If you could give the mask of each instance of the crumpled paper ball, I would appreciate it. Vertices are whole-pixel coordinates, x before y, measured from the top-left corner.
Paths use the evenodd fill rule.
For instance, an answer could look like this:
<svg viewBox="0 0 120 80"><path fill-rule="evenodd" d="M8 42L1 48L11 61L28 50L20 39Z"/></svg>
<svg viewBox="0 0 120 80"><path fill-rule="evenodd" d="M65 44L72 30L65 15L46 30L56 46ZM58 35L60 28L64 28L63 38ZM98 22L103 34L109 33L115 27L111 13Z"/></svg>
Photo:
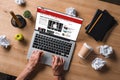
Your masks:
<svg viewBox="0 0 120 80"><path fill-rule="evenodd" d="M19 5L21 5L25 4L25 0L15 0L15 3Z"/></svg>
<svg viewBox="0 0 120 80"><path fill-rule="evenodd" d="M76 12L75 8L69 7L71 8L66 8L66 14L68 14L68 15L76 17L77 15L77 10Z"/></svg>
<svg viewBox="0 0 120 80"><path fill-rule="evenodd" d="M99 58L95 58L92 62L91 67L92 65L92 68L96 70L100 70L106 65L106 61L102 60L104 59Z"/></svg>
<svg viewBox="0 0 120 80"><path fill-rule="evenodd" d="M113 50L111 46L105 45L101 45L103 46L99 46L100 54L104 56L106 57L104 58L109 58L110 56L113 52Z"/></svg>
<svg viewBox="0 0 120 80"><path fill-rule="evenodd" d="M5 35L1 35L0 38L0 45L6 48L10 45L9 41L7 40Z"/></svg>

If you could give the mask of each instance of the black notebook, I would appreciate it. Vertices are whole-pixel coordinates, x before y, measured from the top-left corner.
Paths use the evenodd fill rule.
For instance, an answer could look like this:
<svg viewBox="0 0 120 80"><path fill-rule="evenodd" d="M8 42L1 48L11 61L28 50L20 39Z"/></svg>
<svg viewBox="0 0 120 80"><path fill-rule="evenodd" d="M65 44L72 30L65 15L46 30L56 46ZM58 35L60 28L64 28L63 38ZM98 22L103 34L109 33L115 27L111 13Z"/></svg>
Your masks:
<svg viewBox="0 0 120 80"><path fill-rule="evenodd" d="M99 1L103 1L115 4L120 5L120 0L101 0Z"/></svg>
<svg viewBox="0 0 120 80"><path fill-rule="evenodd" d="M115 17L113 17L109 14L107 10L104 10L104 11L97 9L99 10L97 10L95 15L90 23L91 24L87 24L89 25L84 29L86 29L86 33L91 36L97 41L102 41L105 35L112 27L116 22L114 18Z"/></svg>

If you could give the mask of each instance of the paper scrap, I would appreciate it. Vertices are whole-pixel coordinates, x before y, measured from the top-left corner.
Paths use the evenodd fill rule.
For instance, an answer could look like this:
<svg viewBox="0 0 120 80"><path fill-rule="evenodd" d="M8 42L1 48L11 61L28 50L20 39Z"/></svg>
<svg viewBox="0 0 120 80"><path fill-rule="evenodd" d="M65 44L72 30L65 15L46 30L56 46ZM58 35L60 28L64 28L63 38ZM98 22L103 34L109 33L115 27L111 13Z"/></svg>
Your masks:
<svg viewBox="0 0 120 80"><path fill-rule="evenodd" d="M5 35L1 35L0 38L0 45L6 48L10 45L9 41L7 40Z"/></svg>
<svg viewBox="0 0 120 80"><path fill-rule="evenodd" d="M96 70L101 70L105 65L106 63L107 62L100 58L95 58L92 62L91 67L92 65L92 68Z"/></svg>
<svg viewBox="0 0 120 80"><path fill-rule="evenodd" d="M111 46L105 45L101 45L100 47L99 45L99 50L101 55L105 56L105 58L109 58L110 56L113 52L113 50Z"/></svg>
<svg viewBox="0 0 120 80"><path fill-rule="evenodd" d="M15 3L19 5L25 4L25 0L15 0Z"/></svg>
<svg viewBox="0 0 120 80"><path fill-rule="evenodd" d="M75 8L69 7L71 8L66 8L66 14L68 14L68 15L76 17L77 15L76 16L77 10L76 12Z"/></svg>

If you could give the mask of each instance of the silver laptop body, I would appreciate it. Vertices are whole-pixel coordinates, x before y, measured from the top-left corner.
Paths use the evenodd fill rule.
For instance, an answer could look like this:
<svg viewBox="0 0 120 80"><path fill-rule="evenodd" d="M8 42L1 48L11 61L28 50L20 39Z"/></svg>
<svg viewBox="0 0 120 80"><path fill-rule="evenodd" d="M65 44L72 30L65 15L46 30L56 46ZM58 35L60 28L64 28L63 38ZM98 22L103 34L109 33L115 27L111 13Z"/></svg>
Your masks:
<svg viewBox="0 0 120 80"><path fill-rule="evenodd" d="M78 34L82 23L82 19L79 19L79 18L75 18L76 21L74 22L74 21L72 21L72 18L70 16L54 11L42 7L39 7L37 9L36 27L35 27L35 30L34 29L33 36L32 37L31 43L29 48L27 57L29 59L33 51L38 49L39 50L39 49L44 51L44 55L42 56L41 63L46 64L46 65L51 65L52 62L52 55L56 55L61 57L64 58L65 61L65 64L64 64L64 70L68 70L70 65L71 60L75 46L75 42ZM74 33L71 32L71 33L69 32L75 29L72 29L71 27L69 31L68 28L66 28L66 26L64 26L64 21L62 23L61 20L63 18L63 19L68 19L68 21L69 21L69 18L71 20L70 23L69 22L68 23L66 22L66 24L68 24L71 25L71 22L72 24L75 23L75 24L77 23L77 24L80 24L78 28L78 30L76 29L77 31L73 31ZM68 50L66 50L64 51L64 49L62 49L62 51L61 50L58 50L58 51L61 51L61 53L58 52L56 52L57 51L56 48L55 48L57 44L58 47L59 47L59 44L61 46L61 44L63 44L62 46L64 47L66 43L67 44L68 43L70 45L69 53L67 52L66 53L62 53L62 52L68 51ZM48 43L52 44L50 42L51 42L56 45L55 46L51 45L53 48L50 47L50 49L54 49L55 48L55 50L51 51L51 50L47 49L48 48ZM56 20L56 18L52 18L52 16L57 17L58 14L58 19ZM40 38L40 40L36 38L36 35L38 36L38 38ZM33 44L36 44L41 46L37 46ZM42 21L38 19L42 18ZM72 37L73 35L76 36L76 37ZM41 40L41 41L44 41L44 42L39 42ZM42 44L43 43L44 45L41 47ZM79 21L81 21L81 23L79 23ZM57 24L53 26L53 24ZM44 25L46 28L44 28ZM55 40L55 41L52 41L52 40ZM71 34L72 36L70 37ZM43 38L43 40L41 40ZM47 42L47 44L45 44ZM66 46L65 48L67 48ZM48 16L48 19L47 16ZM74 19L74 16L73 19ZM59 18L60 18L60 21ZM78 20L78 23L77 20ZM72 38L72 39L69 39ZM47 46L44 46L47 45ZM38 16L38 15L40 15ZM45 19L47 19L45 20ZM41 23L41 22L43 22ZM40 23L38 24L38 23ZM46 23L44 24L44 23ZM52 27L51 26L52 25ZM58 25L56 26L56 25ZM78 32L76 33L76 32ZM45 37L45 39L44 38ZM56 42L58 42L56 43ZM43 14L43 15L42 15ZM44 14L45 14L45 15ZM66 16L67 16L67 17ZM73 22L73 23L72 22ZM75 22L76 22L76 23ZM41 25L42 24L42 25ZM42 26L43 26L43 27ZM46 26L47 26L47 27ZM61 27L62 26L62 27ZM73 26L74 27L74 26ZM41 28L42 27L42 28ZM70 35L69 35L70 34ZM60 35L60 36L59 36ZM40 37L39 37L40 36ZM58 40L58 41L57 41ZM38 41L38 42L37 41ZM35 43L36 42L36 43ZM44 43L45 42L45 43ZM60 43L61 42L61 43ZM64 44L63 43L64 43ZM47 48L46 47L47 47ZM56 51L55 51L56 50ZM67 54L66 54L67 53Z"/></svg>

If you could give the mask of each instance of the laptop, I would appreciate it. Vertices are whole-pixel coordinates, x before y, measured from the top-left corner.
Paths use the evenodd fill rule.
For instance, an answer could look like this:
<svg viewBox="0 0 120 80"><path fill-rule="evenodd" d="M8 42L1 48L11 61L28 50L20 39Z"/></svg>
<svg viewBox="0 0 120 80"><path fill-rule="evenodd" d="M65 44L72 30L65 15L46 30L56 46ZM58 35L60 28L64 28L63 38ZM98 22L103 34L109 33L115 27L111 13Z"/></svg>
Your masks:
<svg viewBox="0 0 120 80"><path fill-rule="evenodd" d="M76 40L81 27L81 25L83 21L83 19L75 17L70 16L62 13L45 8L41 7L37 7L37 15L36 19L35 30L34 30L30 46L28 52L27 58L29 59L31 55L34 50L43 50L44 52L44 54L41 60L41 63L48 65L51 65L52 61L52 55L56 55L61 57L64 58L65 62L64 66L64 70L68 70L70 65L71 60L75 46L75 42Z"/></svg>

